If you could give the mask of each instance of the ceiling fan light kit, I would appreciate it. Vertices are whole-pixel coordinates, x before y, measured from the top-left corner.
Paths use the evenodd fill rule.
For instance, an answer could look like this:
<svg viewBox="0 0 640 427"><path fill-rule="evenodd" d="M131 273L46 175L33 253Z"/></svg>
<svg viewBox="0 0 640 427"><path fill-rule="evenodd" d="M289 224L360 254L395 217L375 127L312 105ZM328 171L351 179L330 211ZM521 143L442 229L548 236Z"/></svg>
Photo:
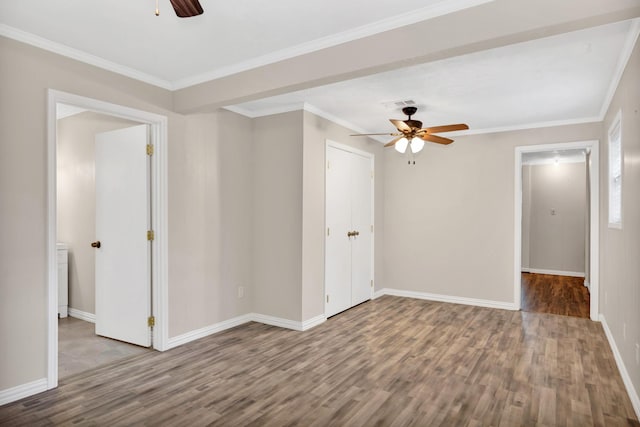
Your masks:
<svg viewBox="0 0 640 427"><path fill-rule="evenodd" d="M408 116L407 120L388 119L395 126L398 132L394 133L354 134L350 136L388 135L396 137L384 146L386 147L393 146L399 152L403 154L408 152L410 156L419 152L423 149L426 141L446 145L453 143L452 139L442 137L433 134L438 133L470 129L467 124L457 124L437 126L422 128L422 122L418 120L413 120L412 116L417 112L417 108L413 106L406 106L401 111ZM416 164L410 158L409 164Z"/></svg>

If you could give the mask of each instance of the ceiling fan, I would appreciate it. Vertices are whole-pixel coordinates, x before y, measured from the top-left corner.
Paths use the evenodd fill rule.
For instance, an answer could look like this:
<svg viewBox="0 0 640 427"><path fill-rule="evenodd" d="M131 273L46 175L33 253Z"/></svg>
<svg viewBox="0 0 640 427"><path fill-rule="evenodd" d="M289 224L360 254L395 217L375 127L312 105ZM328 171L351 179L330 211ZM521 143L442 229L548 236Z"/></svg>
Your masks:
<svg viewBox="0 0 640 427"><path fill-rule="evenodd" d="M181 18L193 17L199 15L203 13L203 9L198 0L170 0L173 7L177 16ZM155 13L157 17L159 15L158 0L156 0L156 9Z"/></svg>
<svg viewBox="0 0 640 427"><path fill-rule="evenodd" d="M350 136L362 136L385 135L394 136L395 138L386 144L385 147L393 146L399 152L404 154L410 148L410 153L415 154L422 150L424 146L424 141L432 142L445 145L452 143L452 139L442 137L434 134L438 133L470 129L467 124L455 124L422 128L422 122L411 118L416 112L418 108L411 106L402 108L402 112L408 116L408 120L400 120L390 119L390 122L396 127L398 132L390 133L354 134Z"/></svg>

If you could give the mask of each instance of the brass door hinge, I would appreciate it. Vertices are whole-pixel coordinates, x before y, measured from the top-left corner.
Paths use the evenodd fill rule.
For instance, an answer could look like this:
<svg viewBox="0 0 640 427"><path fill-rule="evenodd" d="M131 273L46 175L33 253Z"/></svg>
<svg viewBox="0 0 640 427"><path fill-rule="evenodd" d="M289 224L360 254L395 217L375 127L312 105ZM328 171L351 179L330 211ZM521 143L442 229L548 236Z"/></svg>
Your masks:
<svg viewBox="0 0 640 427"><path fill-rule="evenodd" d="M148 327L152 328L153 327L155 326L155 317L153 316L149 316L148 319Z"/></svg>
<svg viewBox="0 0 640 427"><path fill-rule="evenodd" d="M146 154L150 156L153 155L154 151L154 146L151 144L147 144L146 147Z"/></svg>
<svg viewBox="0 0 640 427"><path fill-rule="evenodd" d="M155 236L155 235L154 231L150 230L148 231L147 232L147 240L152 241L154 240Z"/></svg>

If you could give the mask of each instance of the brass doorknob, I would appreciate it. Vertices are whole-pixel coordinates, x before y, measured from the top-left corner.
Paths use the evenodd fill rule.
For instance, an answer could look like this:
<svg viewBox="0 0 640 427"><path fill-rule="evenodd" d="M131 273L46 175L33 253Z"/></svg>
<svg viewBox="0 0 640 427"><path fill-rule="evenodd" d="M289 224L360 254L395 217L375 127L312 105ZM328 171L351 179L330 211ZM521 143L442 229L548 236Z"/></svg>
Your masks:
<svg viewBox="0 0 640 427"><path fill-rule="evenodd" d="M101 247L101 243L100 241L96 241L91 243L91 247L95 248L99 248Z"/></svg>

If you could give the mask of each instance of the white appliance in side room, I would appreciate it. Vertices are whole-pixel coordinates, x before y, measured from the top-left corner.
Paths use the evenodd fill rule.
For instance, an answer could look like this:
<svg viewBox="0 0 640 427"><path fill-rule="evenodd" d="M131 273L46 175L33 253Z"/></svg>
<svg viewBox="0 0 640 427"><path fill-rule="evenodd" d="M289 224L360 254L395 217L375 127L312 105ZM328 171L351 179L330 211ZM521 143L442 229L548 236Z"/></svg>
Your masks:
<svg viewBox="0 0 640 427"><path fill-rule="evenodd" d="M68 313L68 248L66 244L62 243L57 243L57 257L58 279L58 316L61 318L67 317Z"/></svg>

